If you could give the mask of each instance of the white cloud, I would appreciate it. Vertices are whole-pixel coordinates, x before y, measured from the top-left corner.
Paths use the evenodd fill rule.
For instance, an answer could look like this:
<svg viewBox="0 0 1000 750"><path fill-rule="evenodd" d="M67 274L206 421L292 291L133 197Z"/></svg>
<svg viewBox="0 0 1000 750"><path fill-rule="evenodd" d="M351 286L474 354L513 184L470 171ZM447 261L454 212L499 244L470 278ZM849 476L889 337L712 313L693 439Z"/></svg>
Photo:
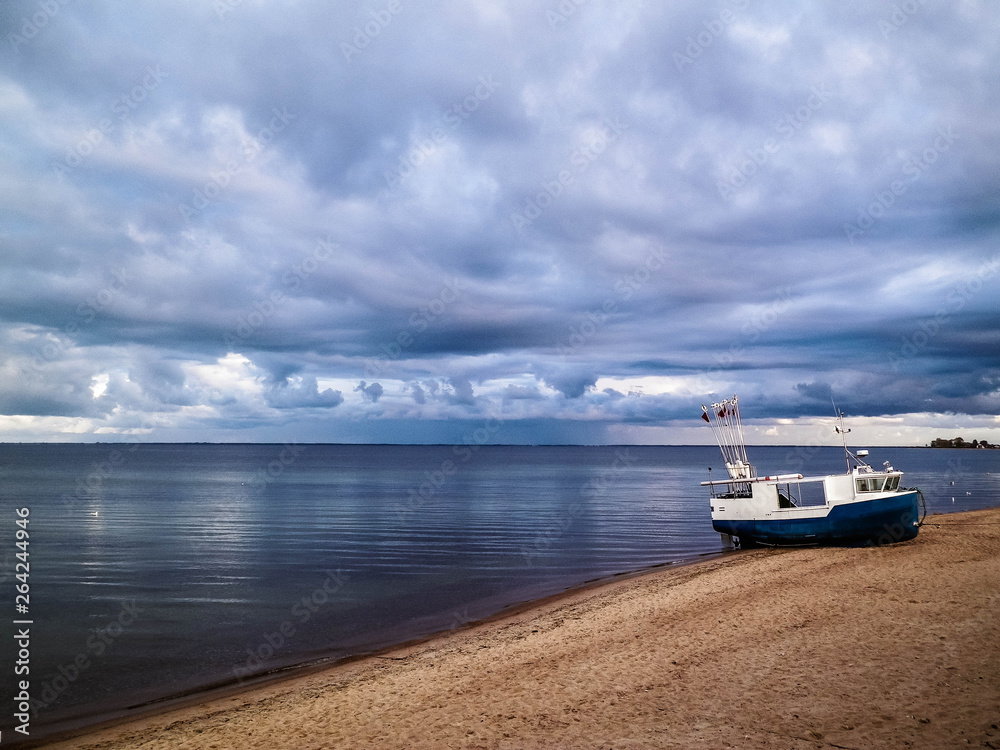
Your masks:
<svg viewBox="0 0 1000 750"><path fill-rule="evenodd" d="M93 384L91 387L94 399L99 399L106 391L111 376L107 373L103 373L93 377Z"/></svg>

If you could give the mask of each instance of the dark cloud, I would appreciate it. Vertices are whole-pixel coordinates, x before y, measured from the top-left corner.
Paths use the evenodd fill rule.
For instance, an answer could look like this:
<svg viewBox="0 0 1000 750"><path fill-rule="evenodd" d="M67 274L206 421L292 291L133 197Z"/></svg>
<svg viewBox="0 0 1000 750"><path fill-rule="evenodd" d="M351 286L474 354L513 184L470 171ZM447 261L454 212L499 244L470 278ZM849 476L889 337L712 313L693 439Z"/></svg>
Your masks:
<svg viewBox="0 0 1000 750"><path fill-rule="evenodd" d="M858 416L959 414L974 422L1000 412L1000 257L997 252L1000 157L998 10L986 4L916 5L912 13L872 4L820 2L796 10L744 3L586 3L557 18L530 2L404 4L384 30L347 55L373 8L287 2L121 8L104 3L60 4L41 27L25 28L42 6L28 0L0 4L0 172L4 214L0 248L0 440L136 433L167 439L284 439L297 429L315 439L461 441L462 430L502 411L508 440L528 442L689 439L683 425L703 400L740 392L750 419L827 417L830 401ZM339 420L309 420L334 406Z"/></svg>
<svg viewBox="0 0 1000 750"><path fill-rule="evenodd" d="M795 389L806 398L813 400L826 402L833 398L833 390L829 383L817 382L810 383L800 383L795 386Z"/></svg>
<svg viewBox="0 0 1000 750"><path fill-rule="evenodd" d="M340 391L335 391L329 388L320 391L315 377L307 376L296 382L284 382L274 386L267 390L265 396L268 405L277 409L314 408L312 407L331 408L340 405L344 400ZM377 396L372 398L377 401Z"/></svg>
<svg viewBox="0 0 1000 750"><path fill-rule="evenodd" d="M472 386L468 379L459 376L449 378L448 383L451 388L449 396L449 401L455 404L467 405L472 406L475 402L475 398Z"/></svg>
<svg viewBox="0 0 1000 750"><path fill-rule="evenodd" d="M502 398L509 400L536 400L544 398L536 386L524 386L509 384L502 391Z"/></svg>
<svg viewBox="0 0 1000 750"><path fill-rule="evenodd" d="M372 403L377 403L383 393L383 388L379 383L375 382L368 385L363 379L354 390L356 392L360 392L366 400Z"/></svg>
<svg viewBox="0 0 1000 750"><path fill-rule="evenodd" d="M576 371L568 371L559 369L553 374L544 376L544 380L547 385L563 394L566 398L573 399L581 397L587 389L595 385L599 376Z"/></svg>
<svg viewBox="0 0 1000 750"><path fill-rule="evenodd" d="M416 404L422 405L426 403L426 397L423 388L418 384L416 383L408 385L413 399Z"/></svg>

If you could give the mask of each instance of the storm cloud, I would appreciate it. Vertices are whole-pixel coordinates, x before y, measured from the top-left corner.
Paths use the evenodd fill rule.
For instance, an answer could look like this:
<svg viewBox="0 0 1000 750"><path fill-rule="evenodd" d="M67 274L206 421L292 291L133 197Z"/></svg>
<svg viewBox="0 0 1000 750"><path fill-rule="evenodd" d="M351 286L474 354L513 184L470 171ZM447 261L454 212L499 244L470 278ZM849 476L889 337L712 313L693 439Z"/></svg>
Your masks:
<svg viewBox="0 0 1000 750"><path fill-rule="evenodd" d="M870 443L919 443L954 430L1000 443L1000 130L1000 10L988 2L653 3L645 0L429 3L379 0L354 6L290 0L128 4L15 1L0 4L0 440L148 440L452 442L488 422L495 442L705 442L700 403L740 393L753 441L795 442L833 415L831 401L863 424Z"/></svg>

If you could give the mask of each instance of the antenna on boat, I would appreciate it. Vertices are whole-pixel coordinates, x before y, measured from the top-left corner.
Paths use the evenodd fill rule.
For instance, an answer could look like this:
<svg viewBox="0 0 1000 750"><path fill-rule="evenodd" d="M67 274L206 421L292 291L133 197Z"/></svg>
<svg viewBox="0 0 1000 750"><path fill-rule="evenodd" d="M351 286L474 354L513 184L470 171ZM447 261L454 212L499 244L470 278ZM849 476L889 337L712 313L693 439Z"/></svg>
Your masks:
<svg viewBox="0 0 1000 750"><path fill-rule="evenodd" d="M748 479L757 476L754 467L749 463L746 452L745 441L738 401L738 397L734 395L731 399L725 399L720 402L712 403L711 408L703 404L703 418L711 427L722 454L731 479Z"/></svg>
<svg viewBox="0 0 1000 750"><path fill-rule="evenodd" d="M851 470L850 461L850 455L846 442L846 434L850 433L851 429L844 427L844 413L838 409L832 396L831 397L831 402L834 408L835 414L838 420L839 424L835 426L835 431L842 436L845 454L845 458L848 474Z"/></svg>
<svg viewBox="0 0 1000 750"><path fill-rule="evenodd" d="M837 409L836 405L831 396L831 398L839 424L835 427L835 431L842 436L845 455L845 459L847 466L847 473L851 474L851 460L853 459L858 468L865 467L865 471L872 471L872 468L864 459L868 457L869 451L865 449L859 450L854 455L848 448L846 442L846 434L850 433L852 429L844 427L844 413ZM892 471L891 466L887 470Z"/></svg>

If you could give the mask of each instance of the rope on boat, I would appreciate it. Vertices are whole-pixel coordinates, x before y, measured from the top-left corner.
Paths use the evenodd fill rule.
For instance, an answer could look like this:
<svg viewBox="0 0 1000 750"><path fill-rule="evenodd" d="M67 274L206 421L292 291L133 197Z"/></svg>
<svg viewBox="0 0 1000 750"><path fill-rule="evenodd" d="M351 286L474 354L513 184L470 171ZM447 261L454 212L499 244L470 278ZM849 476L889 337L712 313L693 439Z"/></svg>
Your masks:
<svg viewBox="0 0 1000 750"><path fill-rule="evenodd" d="M922 511L922 514L918 522L918 527L923 526L925 522L927 515L927 507L925 499L920 489L919 488L915 488L919 498Z"/></svg>

